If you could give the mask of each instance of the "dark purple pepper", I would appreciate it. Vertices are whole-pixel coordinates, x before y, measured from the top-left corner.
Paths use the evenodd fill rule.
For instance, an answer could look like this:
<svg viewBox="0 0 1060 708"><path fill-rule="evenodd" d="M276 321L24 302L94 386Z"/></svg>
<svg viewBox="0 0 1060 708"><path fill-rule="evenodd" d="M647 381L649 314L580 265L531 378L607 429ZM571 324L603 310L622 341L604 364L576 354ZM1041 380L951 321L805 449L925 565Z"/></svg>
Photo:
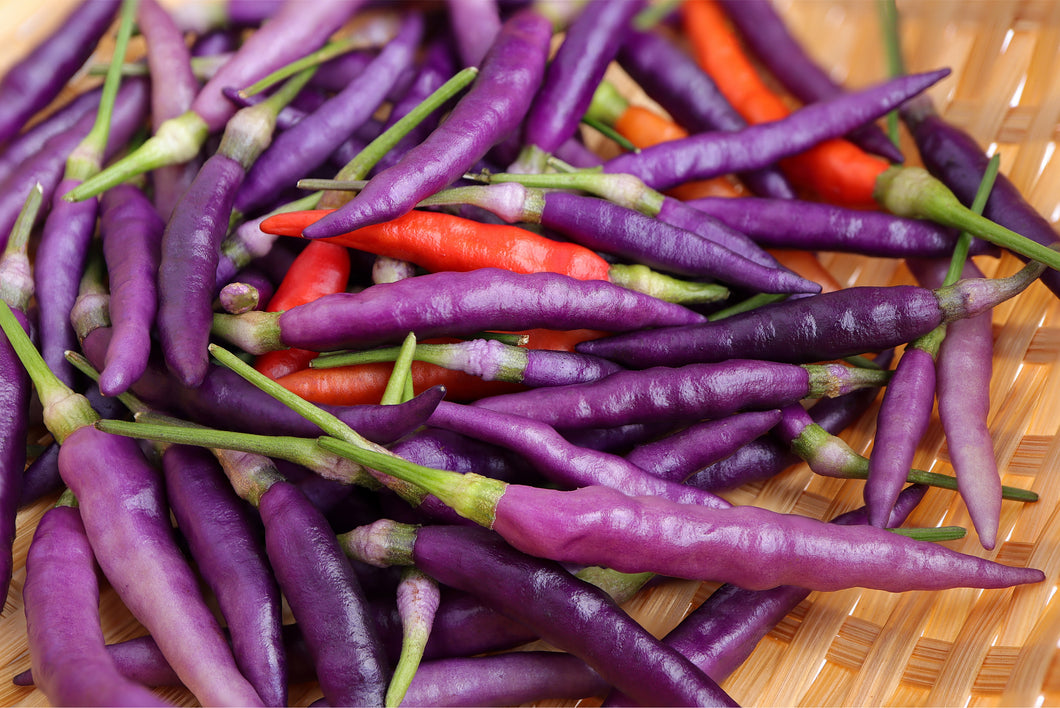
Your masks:
<svg viewBox="0 0 1060 708"><path fill-rule="evenodd" d="M0 102L4 107L3 116L0 120L0 144L7 142L21 130L26 122L60 93L66 83L91 55L98 41L109 27L119 6L118 0L93 0L80 3L64 20L57 31L52 33L14 66L7 71L0 83Z"/></svg>
<svg viewBox="0 0 1060 708"><path fill-rule="evenodd" d="M64 486L57 465L59 445L53 441L26 467L22 479L19 502L20 509L33 503L45 496L58 492Z"/></svg>
<svg viewBox="0 0 1060 708"><path fill-rule="evenodd" d="M533 627L546 641L583 659L612 685L621 686L644 704L685 705L736 705L722 690L673 650L664 650L656 640L621 610L605 592L573 577L558 565L516 552L501 539L483 529L433 526L418 529L411 557L417 567L446 584L479 595L488 605Z"/></svg>
<svg viewBox="0 0 1060 708"><path fill-rule="evenodd" d="M777 423L781 415L780 410L769 410L740 413L715 420L699 422L665 437L637 446L625 456L629 462L654 475L676 482L683 482L690 474L728 456L765 433Z"/></svg>
<svg viewBox="0 0 1060 708"><path fill-rule="evenodd" d="M181 534L186 540L199 572L212 590L227 626L234 656L241 671L267 706L287 706L287 683L286 660L281 637L281 598L261 541L261 525L250 506L238 497L215 458L204 449L172 444L163 451L162 462L167 498Z"/></svg>
<svg viewBox="0 0 1060 708"><path fill-rule="evenodd" d="M483 63L479 75L469 91L456 105L445 122L421 143L410 151L394 166L377 174L352 201L304 230L307 238L333 236L368 224L391 220L411 210L420 200L453 182L485 155L489 148L511 134L521 122L543 75L552 28L545 18L531 10L522 10L506 22Z"/></svg>
<svg viewBox="0 0 1060 708"><path fill-rule="evenodd" d="M689 54L656 32L631 32L618 55L620 65L648 95L673 117L676 122L691 133L702 133L712 131L737 131L747 128L747 122L727 100L710 77ZM794 199L795 193L787 179L775 166L768 165L742 174L741 179L753 192L766 196L783 199Z"/></svg>
<svg viewBox="0 0 1060 708"><path fill-rule="evenodd" d="M937 71L901 77L867 89L803 107L782 120L754 125L736 132L712 132L700 133L616 157L604 164L603 171L609 173L633 173L654 189L667 189L687 181L708 178L770 165L780 159L802 151L822 141L843 135L852 128L874 120L947 75L948 68Z"/></svg>
<svg viewBox="0 0 1060 708"><path fill-rule="evenodd" d="M695 361L721 360L734 357L760 357L783 361L825 361L870 351L879 351L903 344L934 329L941 323L973 316L1020 292L1037 271L1024 271L1004 279L968 279L935 291L915 286L854 287L768 305L715 322L684 327L663 328L580 343L575 349L616 361L627 366L673 366Z"/></svg>
<svg viewBox="0 0 1060 708"><path fill-rule="evenodd" d="M29 650L36 683L52 705L164 706L169 705L148 689L123 676L106 650L99 616L99 590L93 553L77 509L69 506L58 506L47 511L39 522L26 558L26 576L23 592Z"/></svg>
<svg viewBox="0 0 1060 708"><path fill-rule="evenodd" d="M321 688L329 702L336 705L382 706L389 672L382 647L355 576L327 522L297 488L285 482L276 482L261 496L258 507L266 530L266 546L278 581L301 627L313 658Z"/></svg>
<svg viewBox="0 0 1060 708"><path fill-rule="evenodd" d="M928 221L893 216L887 213L851 209L822 203L800 202L797 206L790 201L753 198L738 200L727 198L705 198L689 201L689 205L747 235L764 247L848 252L880 257L942 257L951 254L956 243L956 232ZM978 239L973 242L972 255L995 254L998 248Z"/></svg>
<svg viewBox="0 0 1060 708"><path fill-rule="evenodd" d="M60 134L73 129L85 115L94 115L99 103L101 91L97 89L84 92L56 111L13 139L0 153L0 184L25 162L42 151L50 139Z"/></svg>
<svg viewBox="0 0 1060 708"><path fill-rule="evenodd" d="M619 0L612 2L600 2L587 4L567 29L562 43L549 63L542 84L529 109L523 128L523 142L545 155L555 153L563 143L574 135L608 66L625 40L632 18L644 6L642 0Z"/></svg>

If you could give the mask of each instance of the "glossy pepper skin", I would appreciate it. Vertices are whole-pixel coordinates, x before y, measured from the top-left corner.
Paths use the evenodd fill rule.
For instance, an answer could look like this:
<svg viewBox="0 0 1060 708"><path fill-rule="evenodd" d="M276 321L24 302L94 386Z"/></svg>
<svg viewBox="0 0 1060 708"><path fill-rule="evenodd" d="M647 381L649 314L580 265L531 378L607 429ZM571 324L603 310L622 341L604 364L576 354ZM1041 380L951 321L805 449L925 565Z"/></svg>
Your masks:
<svg viewBox="0 0 1060 708"><path fill-rule="evenodd" d="M496 609L534 627L549 642L582 658L610 683L620 685L645 704L684 705L736 705L718 686L674 652L662 649L658 642L619 608L605 592L575 578L556 564L519 553L494 534L477 528L431 526L418 529L412 557L415 565L445 584L477 594Z"/></svg>
<svg viewBox="0 0 1060 708"><path fill-rule="evenodd" d="M366 225L390 220L410 211L418 201L455 181L491 148L518 128L543 77L551 35L551 25L544 17L531 10L522 10L506 21L482 64L479 75L469 92L459 101L445 122L421 143L412 149L395 165L373 177L361 193L343 207L305 230L306 238L334 236Z"/></svg>

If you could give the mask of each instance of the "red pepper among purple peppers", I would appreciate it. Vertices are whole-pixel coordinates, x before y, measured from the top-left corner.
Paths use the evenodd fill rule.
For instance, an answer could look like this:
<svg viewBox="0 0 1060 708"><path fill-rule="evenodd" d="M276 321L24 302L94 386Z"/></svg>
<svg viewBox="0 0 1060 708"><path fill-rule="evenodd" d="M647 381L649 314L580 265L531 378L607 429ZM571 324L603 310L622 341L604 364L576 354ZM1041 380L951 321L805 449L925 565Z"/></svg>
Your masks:
<svg viewBox="0 0 1060 708"><path fill-rule="evenodd" d="M591 3L566 21L493 1L372 6L399 30L382 49L359 49L348 70L310 84L312 67L292 66L284 88L237 114L240 90L344 33L359 19L360 0L228 0L231 26L253 26L228 62L200 89L185 42L190 18L145 0L137 16L147 45L150 80L126 80L117 98L106 155L129 153L114 165L63 175L78 159L98 98L90 91L51 116L40 113L94 49L120 3L84 1L62 29L0 79L0 242L32 182L42 184L44 234L29 236L34 269L0 264L0 296L20 319L1 314L5 427L0 491L1 583L19 571L10 533L25 478L33 380L58 449L42 455L70 490L38 523L22 592L34 678L52 704L163 704L143 683L183 682L201 704L286 704L287 681L315 680L330 705L497 703L612 695L607 704L733 705L719 685L774 623L810 592L865 587L894 591L1009 587L1043 580L1042 571L1001 563L893 532L924 492L913 480L959 488L984 546L995 545L1002 499L1034 500L1035 493L999 486L988 435L990 310L1041 278L1052 288L1055 234L1005 180L985 214L1027 232L1038 251L1012 233L986 231L971 254L993 258L1006 248L1035 260L1014 276L941 285L921 262L912 267L930 286L863 286L825 294L757 247L842 251L893 258L946 258L969 223L911 198L941 193L908 168L887 170L876 185L886 215L800 202L776 175L777 160L829 138L860 131L898 107L932 170L966 200L985 159L973 142L943 123L922 93L949 70L897 77L854 94L841 91L809 63L765 2L725 2L742 34L762 23L761 62L819 101L782 120L749 128L666 30L639 24L652 4L634 0ZM288 204L298 181L360 149L359 194L323 196L329 215L296 228L307 238L327 237L425 210L454 211L476 223L521 222L541 243L582 248L624 282L483 266L459 273L409 258L399 279L374 285L371 255L350 244L310 243L340 250L341 274L322 296L231 315L217 294L236 262L273 279L308 277L292 264L304 241L263 239L237 260L227 240L247 215L317 208L323 193ZM361 406L316 410L211 343L221 338L245 357L303 349L299 362L393 361L385 345L406 341L395 367L412 358L525 388L463 406L447 401L444 387ZM679 141L618 155L575 129L613 60L693 134ZM865 486L869 510L835 524L728 501L712 492L776 474L799 458L832 477L878 477ZM48 365L73 386L63 350L79 348L101 372L99 389L220 430L171 448L156 466L129 437L150 437L145 422L108 426L83 398L54 382L26 338L39 332ZM650 574L729 584L667 642L656 640L607 595L564 567L596 566L620 588L639 587ZM385 536L389 563L410 564L450 589L423 598L428 610L413 653L427 659L411 682L394 646L401 600L388 579L361 587L363 552ZM146 630L152 672L98 633L96 564ZM907 469L925 418L911 431L901 424L903 406L928 411L937 366L941 415L957 478ZM230 431L286 437L289 483L266 456L214 461L185 445L243 444ZM771 199L716 198L687 202L649 190L734 171ZM890 420L866 461L838 434L894 377L883 413ZM97 318L70 337L72 301L99 238L110 277L94 287ZM459 58L481 64L471 89L426 121L418 104L454 73ZM480 187L475 202L462 180L519 181L504 171L546 174L552 170L605 177L603 192L572 180ZM661 273L729 299L665 302L644 284ZM577 334L561 352L493 341L541 328ZM906 346L895 373L856 356L901 347L934 330L943 345ZM451 656L503 650L537 635L570 655ZM277 122L277 111L307 87L295 123ZM347 141L361 124L387 127L378 142ZM973 402L954 404L971 373L961 359L977 361ZM8 243L18 253L35 222L27 215ZM297 621L280 632L278 587ZM170 515L190 547L193 567L181 552ZM153 134L136 150L128 144L140 127ZM229 626L224 633L209 608L219 606ZM310 463L305 449L342 464ZM145 127L148 86L155 125ZM579 171L553 156L578 155ZM39 314L27 305L35 278ZM473 239L472 229L436 238ZM149 181L119 184L148 171Z"/></svg>

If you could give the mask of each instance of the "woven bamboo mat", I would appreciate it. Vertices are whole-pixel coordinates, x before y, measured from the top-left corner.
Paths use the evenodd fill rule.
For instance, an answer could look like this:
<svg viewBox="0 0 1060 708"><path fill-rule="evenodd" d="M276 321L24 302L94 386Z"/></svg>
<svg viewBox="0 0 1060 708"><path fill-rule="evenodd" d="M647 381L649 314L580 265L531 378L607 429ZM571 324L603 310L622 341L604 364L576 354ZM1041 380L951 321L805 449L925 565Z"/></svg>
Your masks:
<svg viewBox="0 0 1060 708"><path fill-rule="evenodd" d="M1032 505L1004 502L998 548L987 554L973 537L949 545L962 551L1045 570L1048 580L1043 584L1003 590L894 594L856 590L812 595L772 631L724 687L745 706L1060 706L1060 600L1053 600L1060 563L1060 481L1050 479L1060 472L1060 325L1060 302L1038 283L994 313L995 352L990 431L1005 484L1034 488L1042 498ZM941 112L1001 155L1001 167L1041 212L1055 221L1060 217L1060 160L1051 160L1060 111L1060 6L1056 0L916 0L900 3L907 63L911 71L948 66L954 73L931 91ZM849 87L865 86L885 76L874 4L865 0L775 0L796 34ZM801 464L772 480L731 492L731 501L826 518L861 504L861 484L817 477ZM48 705L41 692L7 686L2 678L28 667L20 593L25 571L19 559L10 595L0 618L0 705ZM714 589L714 585L675 581L645 592L627 604L627 609L653 632L663 635ZM0 61L17 55L71 3L49 0L47 13L8 0L0 4ZM914 281L900 262L823 253L822 262L844 284L900 284ZM910 525L971 524L955 493L932 490L910 520ZM108 589L100 605L107 639L116 641L143 633ZM952 474L945 442L936 417L914 461L921 468ZM21 512L15 552L23 560L34 526L50 500ZM857 451L870 451L875 408L843 436ZM1016 259L1006 258L978 263L988 275L1006 275L1019 267ZM313 684L292 687L291 704L304 705L320 695ZM176 703L195 704L184 690L166 689L161 694Z"/></svg>

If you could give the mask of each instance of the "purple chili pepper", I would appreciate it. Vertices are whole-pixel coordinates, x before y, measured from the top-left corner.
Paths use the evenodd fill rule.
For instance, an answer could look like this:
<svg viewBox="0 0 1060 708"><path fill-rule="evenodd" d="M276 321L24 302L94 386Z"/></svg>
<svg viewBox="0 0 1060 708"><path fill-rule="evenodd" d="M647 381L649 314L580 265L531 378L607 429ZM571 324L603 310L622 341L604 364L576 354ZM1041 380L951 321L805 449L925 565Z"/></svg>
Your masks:
<svg viewBox="0 0 1060 708"><path fill-rule="evenodd" d="M238 342L245 351L256 353L289 346L318 351L364 347L401 340L411 331L421 340L437 336L464 336L490 330L517 331L536 328L626 330L670 324L702 322L705 318L689 309L603 281L584 281L549 272L523 274L496 268L485 268L467 272L440 272L373 286L357 293L337 293L280 313L252 313L254 317L217 315L213 331Z"/></svg>
<svg viewBox="0 0 1060 708"><path fill-rule="evenodd" d="M723 585L667 635L662 640L677 650L715 680L724 681L750 654L761 638L777 623L810 594L810 590L788 585L757 591L746 590L733 585ZM914 486L904 490L887 525L899 526L924 496L928 487ZM831 523L839 525L865 524L867 520L866 509L858 509L834 518ZM603 702L607 707L630 705L628 697L612 694Z"/></svg>
<svg viewBox="0 0 1060 708"><path fill-rule="evenodd" d="M783 269L759 264L692 232L602 199L557 191L545 192L541 220L542 224L589 248L614 254L662 271L700 278L711 278L759 292L780 293L811 293L820 291L820 286Z"/></svg>
<svg viewBox="0 0 1060 708"><path fill-rule="evenodd" d="M58 95L67 82L92 54L98 41L111 24L120 3L116 0L94 0L90 2L81 2L64 20L59 28L8 71L0 82L0 102L4 107L3 116L0 120L0 144L5 143L18 133L32 116L45 107Z"/></svg>
<svg viewBox="0 0 1060 708"><path fill-rule="evenodd" d="M563 143L574 135L608 66L625 40L632 18L644 5L643 0L619 0L612 2L596 2L587 4L567 29L562 43L549 63L543 82L529 109L523 128L524 152L511 172L542 172L545 158L558 150Z"/></svg>
<svg viewBox="0 0 1060 708"><path fill-rule="evenodd" d="M765 433L777 423L781 415L779 410L741 412L724 418L696 423L666 437L639 445L625 456L626 460L652 474L676 482L683 482L692 473L728 456Z"/></svg>
<svg viewBox="0 0 1060 708"><path fill-rule="evenodd" d="M251 214L270 204L282 190L324 163L336 145L349 138L356 128L366 121L384 100L388 92L402 72L410 66L424 30L424 20L420 13L407 14L397 34L370 65L341 91L290 129L280 133L248 170L246 178L236 194L233 206L240 214Z"/></svg>
<svg viewBox="0 0 1060 708"><path fill-rule="evenodd" d="M115 396L125 391L146 369L151 349L151 333L157 307L155 285L159 260L160 245L164 223L155 208L139 188L130 184L118 186L104 194L101 200L101 238L108 269L110 290L109 307L113 333L100 378L100 390L104 395Z"/></svg>
<svg viewBox="0 0 1060 708"><path fill-rule="evenodd" d="M551 388L541 388L479 399L471 405L534 419L557 428L608 427L647 421L683 422L726 416L741 410L771 409L806 398L829 397L867 386L878 386L885 382L888 372L854 368L838 364L801 366L768 361L734 359L714 364L687 365L677 368L657 367L644 370L618 372L596 382Z"/></svg>
<svg viewBox="0 0 1060 708"><path fill-rule="evenodd" d="M167 498L181 534L187 541L198 570L212 590L229 631L233 654L241 670L267 706L287 706L287 684L286 663L281 640L281 598L261 541L261 524L253 515L251 507L236 495L220 466L208 451L188 446L168 445L161 456Z"/></svg>
<svg viewBox="0 0 1060 708"><path fill-rule="evenodd" d="M823 203L801 202L797 204L787 201L751 197L740 200L728 198L707 198L688 201L689 205L745 234L764 247L848 252L880 257L947 257L956 245L956 232L929 221L899 217L887 213L852 209ZM977 238L973 242L972 255L998 253L997 248Z"/></svg>
<svg viewBox="0 0 1060 708"><path fill-rule="evenodd" d="M721 5L743 40L774 77L794 96L806 104L842 94L846 90L834 81L806 52L802 45L790 33L786 25L769 0L721 0ZM903 162L903 155L880 128L872 123L850 132L846 137L866 150L894 162Z"/></svg>
<svg viewBox="0 0 1060 708"><path fill-rule="evenodd" d="M408 212L421 200L457 179L493 146L514 131L521 122L543 75L552 28L545 18L528 9L517 13L506 22L484 61L475 83L453 109L445 122L421 143L407 153L398 164L376 175L357 196L344 206L306 229L305 236L311 238L332 236L372 223L387 221Z"/></svg>
<svg viewBox="0 0 1060 708"><path fill-rule="evenodd" d="M0 398L6 412L0 435L0 603L6 600L13 572L13 545L17 530L16 516L23 493L23 480L27 457L26 444L30 423L31 380L14 349L6 339L0 343ZM10 234L0 262L0 298L10 309L19 326L29 337L32 327L27 312L34 294L34 282L27 248L34 223L42 202L42 194L39 185L25 194L23 207Z"/></svg>
<svg viewBox="0 0 1060 708"><path fill-rule="evenodd" d="M966 506L984 548L991 549L995 544L1002 494L996 456L987 422L990 409L989 393L994 351L991 313L984 313L973 317L949 323L936 362L938 411L949 446L951 460L958 483L958 490ZM942 282L948 262L909 261L909 266L919 281L927 286ZM981 273L971 261L967 261L961 277L982 277Z"/></svg>
<svg viewBox="0 0 1060 708"><path fill-rule="evenodd" d="M258 508L266 530L266 546L279 583L304 632L324 695L332 705L382 706L388 678L387 662L354 574L324 518L296 487L281 481L273 484L259 499Z"/></svg>
<svg viewBox="0 0 1060 708"><path fill-rule="evenodd" d="M685 705L735 705L730 697L678 653L663 646L634 621L603 590L575 578L557 564L517 552L496 535L480 528L433 526L414 528L383 521L367 529L373 531L380 525L409 537L404 548L396 549L386 563L412 564L448 586L473 593L499 612L531 626L544 640L581 658L612 685L620 686L644 704Z"/></svg>
<svg viewBox="0 0 1060 708"><path fill-rule="evenodd" d="M945 328L940 328L911 342L906 348L885 391L877 419L877 425L864 493L870 525L884 527L905 481L918 445L929 425L934 405L936 379L934 351L938 349L939 339L944 336Z"/></svg>
<svg viewBox="0 0 1060 708"><path fill-rule="evenodd" d="M23 593L30 656L37 685L53 705L163 706L168 704L148 689L123 676L106 650L99 615L99 590L93 553L77 509L63 505L48 510L40 519L26 558L26 576Z"/></svg>
<svg viewBox="0 0 1060 708"><path fill-rule="evenodd" d="M729 506L728 502L713 494L689 487L651 474L618 456L579 447L568 442L549 425L521 416L442 401L431 416L429 424L500 446L521 454L534 468L551 481L569 487L578 487L596 484L612 487L632 496L655 495L680 503L699 504L721 508Z"/></svg>
<svg viewBox="0 0 1060 708"><path fill-rule="evenodd" d="M1040 272L1040 266L1029 265L1009 278L966 280L935 290L913 286L857 287L776 303L707 324L658 329L578 343L577 351L602 356L628 366L675 366L694 361L722 360L733 357L760 357L783 361L823 361L898 346L928 332L944 322L975 316L1024 290Z"/></svg>
<svg viewBox="0 0 1060 708"><path fill-rule="evenodd" d="M741 447L728 457L698 470L682 470L689 475L684 483L700 488L715 491L734 488L746 483L770 478L799 461L799 457L792 453L788 441L782 441L777 435L766 435ZM878 395L878 389L869 387L839 397L820 399L809 410L810 419L831 434L837 434L855 422L863 414ZM888 350L875 357L882 369L888 367L893 350ZM789 409L785 407L782 411L782 421Z"/></svg>
<svg viewBox="0 0 1060 708"><path fill-rule="evenodd" d="M711 77L701 68L689 54L659 34L648 32L631 32L618 55L620 65L648 95L673 117L675 121L691 133L703 133L711 131L739 131L748 127L747 122L722 94ZM795 194L786 177L774 165L766 164L740 175L741 180L754 192L766 196L783 199L793 199Z"/></svg>
<svg viewBox="0 0 1060 708"><path fill-rule="evenodd" d="M603 171L609 173L631 172L655 189L667 189L684 182L762 167L802 151L824 140L841 136L853 128L876 119L947 75L948 68L902 77L862 90L800 108L784 119L755 125L736 132L705 132L643 149L639 152L621 155L604 164Z"/></svg>

